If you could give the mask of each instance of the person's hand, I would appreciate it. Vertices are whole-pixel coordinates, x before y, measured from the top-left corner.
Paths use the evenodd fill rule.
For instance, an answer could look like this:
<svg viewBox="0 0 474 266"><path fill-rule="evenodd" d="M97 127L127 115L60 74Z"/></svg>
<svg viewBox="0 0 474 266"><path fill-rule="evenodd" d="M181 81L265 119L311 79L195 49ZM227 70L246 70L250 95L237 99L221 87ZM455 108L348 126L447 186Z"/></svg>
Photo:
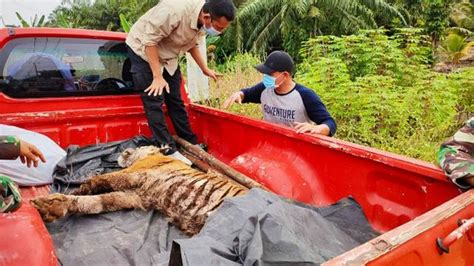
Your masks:
<svg viewBox="0 0 474 266"><path fill-rule="evenodd" d="M203 70L203 74L211 78L215 81L217 81L218 78L223 76L223 75L212 70L208 68L204 69L206 70Z"/></svg>
<svg viewBox="0 0 474 266"><path fill-rule="evenodd" d="M160 95L163 93L163 89L165 89L169 94L170 90L169 85L166 81L161 75L160 77L156 77L154 78L152 84L143 92L148 93L148 96L152 96L151 95L155 96Z"/></svg>
<svg viewBox="0 0 474 266"><path fill-rule="evenodd" d="M244 96L243 92L239 91L233 94L224 102L223 107L225 109L227 109L231 107L233 103L237 103L242 104L242 99L243 101Z"/></svg>
<svg viewBox="0 0 474 266"><path fill-rule="evenodd" d="M329 135L330 130L328 126L324 124L318 125L310 123L304 123L294 122L294 129L295 129L297 133L301 134L303 133L307 133L315 135Z"/></svg>
<svg viewBox="0 0 474 266"><path fill-rule="evenodd" d="M37 148L37 147L25 141L21 140L20 141L20 156L21 162L27 165L27 167L31 167L33 163L34 167L38 167L38 163L39 159L45 164L46 160L44 156Z"/></svg>

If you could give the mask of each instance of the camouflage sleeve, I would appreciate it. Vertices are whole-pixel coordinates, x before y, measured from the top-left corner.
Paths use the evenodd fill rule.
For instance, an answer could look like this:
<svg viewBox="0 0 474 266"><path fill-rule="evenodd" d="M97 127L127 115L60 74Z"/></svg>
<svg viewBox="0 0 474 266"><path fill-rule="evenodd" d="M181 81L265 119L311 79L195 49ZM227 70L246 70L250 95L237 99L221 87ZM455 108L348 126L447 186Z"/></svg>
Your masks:
<svg viewBox="0 0 474 266"><path fill-rule="evenodd" d="M438 153L438 160L442 169L444 170L446 174L455 184L464 189L469 188L474 176L474 117L467 121L465 126L458 131L453 137L441 145L441 147Z"/></svg>
<svg viewBox="0 0 474 266"><path fill-rule="evenodd" d="M20 143L19 139L13 136L0 136L0 159L12 160L17 159L20 153Z"/></svg>

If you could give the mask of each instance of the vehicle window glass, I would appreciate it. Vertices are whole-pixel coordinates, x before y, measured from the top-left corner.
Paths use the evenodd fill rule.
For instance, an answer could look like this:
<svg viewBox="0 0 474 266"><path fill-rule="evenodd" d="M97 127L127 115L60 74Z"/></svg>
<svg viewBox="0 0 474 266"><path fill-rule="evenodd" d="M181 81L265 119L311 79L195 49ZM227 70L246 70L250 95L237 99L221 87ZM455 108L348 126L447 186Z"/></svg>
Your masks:
<svg viewBox="0 0 474 266"><path fill-rule="evenodd" d="M62 38L53 38L39 37L37 38L21 38L10 41L0 52L0 90L11 97L17 98L71 96L92 95L125 94L135 93L130 72L130 64L125 43L121 41Z"/></svg>

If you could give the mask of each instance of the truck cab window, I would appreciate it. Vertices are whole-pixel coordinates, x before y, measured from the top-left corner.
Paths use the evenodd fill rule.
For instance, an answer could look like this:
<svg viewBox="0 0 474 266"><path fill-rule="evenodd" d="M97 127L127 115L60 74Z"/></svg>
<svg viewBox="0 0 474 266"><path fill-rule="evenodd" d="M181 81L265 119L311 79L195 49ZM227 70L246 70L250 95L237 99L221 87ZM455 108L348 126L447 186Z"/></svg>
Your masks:
<svg viewBox="0 0 474 266"><path fill-rule="evenodd" d="M130 64L125 43L121 41L80 39L76 38L60 38L38 37L36 38L21 38L10 41L0 52L0 91L13 98L63 97L72 96L130 94L134 92L130 71Z"/></svg>

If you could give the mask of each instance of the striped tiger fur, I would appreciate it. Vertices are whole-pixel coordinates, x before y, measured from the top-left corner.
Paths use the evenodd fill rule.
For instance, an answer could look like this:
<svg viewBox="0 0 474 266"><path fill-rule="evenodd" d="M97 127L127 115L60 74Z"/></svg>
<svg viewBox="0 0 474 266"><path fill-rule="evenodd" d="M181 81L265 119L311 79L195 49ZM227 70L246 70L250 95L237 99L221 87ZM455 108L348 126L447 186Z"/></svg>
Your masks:
<svg viewBox="0 0 474 266"><path fill-rule="evenodd" d="M72 195L54 194L33 199L31 203L40 213L44 221L50 222L69 214L75 213L92 214L115 211L123 209L139 209L148 210L155 209L160 211L170 218L171 222L189 235L197 234L201 229L211 211L215 210L226 198L245 194L249 189L222 175L210 172L205 173L190 167L182 162L158 153L138 160L129 167L121 171L97 176L82 184Z"/></svg>

